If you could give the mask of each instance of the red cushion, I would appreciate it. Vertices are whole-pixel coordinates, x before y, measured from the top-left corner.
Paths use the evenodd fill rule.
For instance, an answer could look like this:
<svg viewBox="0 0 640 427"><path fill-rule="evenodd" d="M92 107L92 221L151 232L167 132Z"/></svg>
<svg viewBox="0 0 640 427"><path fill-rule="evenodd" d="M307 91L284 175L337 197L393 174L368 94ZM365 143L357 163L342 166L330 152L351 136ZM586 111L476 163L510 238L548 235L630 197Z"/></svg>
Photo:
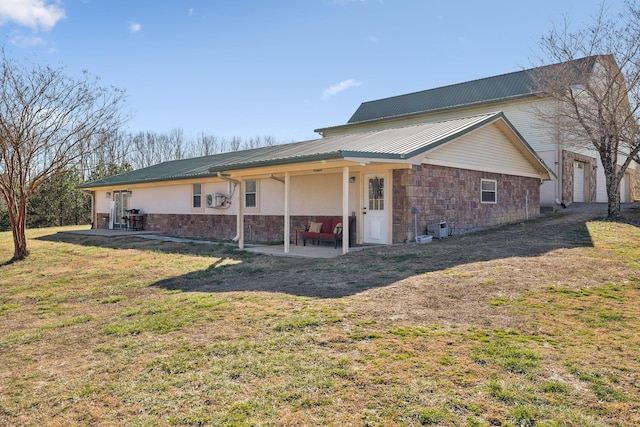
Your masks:
<svg viewBox="0 0 640 427"><path fill-rule="evenodd" d="M320 233L325 234L333 234L333 230L334 230L337 224L342 223L342 217L316 217L314 222L322 223L321 230L320 228Z"/></svg>
<svg viewBox="0 0 640 427"><path fill-rule="evenodd" d="M323 218L319 218L316 222L322 222L322 226L321 228L320 233L332 233L333 229L332 224L332 218L328 217L321 217Z"/></svg>

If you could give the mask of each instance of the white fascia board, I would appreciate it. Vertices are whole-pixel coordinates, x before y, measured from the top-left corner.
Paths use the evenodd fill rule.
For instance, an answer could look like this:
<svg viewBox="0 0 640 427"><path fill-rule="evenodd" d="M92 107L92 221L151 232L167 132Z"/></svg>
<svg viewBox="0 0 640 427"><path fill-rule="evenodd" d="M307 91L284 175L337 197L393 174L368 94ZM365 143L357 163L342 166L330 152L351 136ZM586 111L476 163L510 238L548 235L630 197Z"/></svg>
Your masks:
<svg viewBox="0 0 640 427"><path fill-rule="evenodd" d="M373 158L365 158L349 157L345 157L344 160L356 163L360 166L366 166L366 165L383 163L390 164L399 164L397 165L411 164L405 159L395 159Z"/></svg>

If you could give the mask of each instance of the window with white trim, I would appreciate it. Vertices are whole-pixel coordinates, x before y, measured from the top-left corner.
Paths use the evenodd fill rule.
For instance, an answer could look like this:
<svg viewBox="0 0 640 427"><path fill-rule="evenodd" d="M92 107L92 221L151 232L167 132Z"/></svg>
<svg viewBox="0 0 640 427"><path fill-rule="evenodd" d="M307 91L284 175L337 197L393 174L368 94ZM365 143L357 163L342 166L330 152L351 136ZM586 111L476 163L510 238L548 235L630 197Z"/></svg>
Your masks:
<svg viewBox="0 0 640 427"><path fill-rule="evenodd" d="M202 202L202 184L197 183L199 184L193 184L192 189L192 208L197 209L199 209L203 207Z"/></svg>
<svg viewBox="0 0 640 427"><path fill-rule="evenodd" d="M495 180L481 179L481 203L497 203L497 181Z"/></svg>
<svg viewBox="0 0 640 427"><path fill-rule="evenodd" d="M257 197L258 189L257 180L254 179L250 180L245 180L245 208L257 208Z"/></svg>

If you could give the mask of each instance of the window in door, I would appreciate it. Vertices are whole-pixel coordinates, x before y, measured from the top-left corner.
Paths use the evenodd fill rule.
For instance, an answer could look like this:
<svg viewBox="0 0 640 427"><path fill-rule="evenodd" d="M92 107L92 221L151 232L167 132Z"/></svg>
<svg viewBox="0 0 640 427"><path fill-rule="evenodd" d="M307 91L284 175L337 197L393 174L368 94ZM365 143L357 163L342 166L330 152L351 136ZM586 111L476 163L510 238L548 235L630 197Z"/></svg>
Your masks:
<svg viewBox="0 0 640 427"><path fill-rule="evenodd" d="M384 177L375 177L369 179L368 190L368 205L369 203L368 210L384 210Z"/></svg>

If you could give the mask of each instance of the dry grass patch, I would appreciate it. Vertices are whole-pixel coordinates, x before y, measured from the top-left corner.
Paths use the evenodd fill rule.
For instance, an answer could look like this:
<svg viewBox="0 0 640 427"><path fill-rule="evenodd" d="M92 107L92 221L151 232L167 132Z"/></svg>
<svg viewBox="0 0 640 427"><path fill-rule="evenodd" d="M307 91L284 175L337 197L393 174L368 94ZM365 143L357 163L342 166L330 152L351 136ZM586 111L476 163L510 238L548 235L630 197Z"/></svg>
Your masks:
<svg viewBox="0 0 640 427"><path fill-rule="evenodd" d="M29 230L31 256L24 261L0 267L0 358L0 425L144 425L177 426L208 425L302 425L599 426L640 425L638 307L640 303L640 212L628 211L627 222L611 223L573 213L420 245L405 245L372 249L329 260L288 259L246 254L225 246L170 243L128 237L106 238L53 234L56 230ZM0 263L11 256L11 236L0 233Z"/></svg>

